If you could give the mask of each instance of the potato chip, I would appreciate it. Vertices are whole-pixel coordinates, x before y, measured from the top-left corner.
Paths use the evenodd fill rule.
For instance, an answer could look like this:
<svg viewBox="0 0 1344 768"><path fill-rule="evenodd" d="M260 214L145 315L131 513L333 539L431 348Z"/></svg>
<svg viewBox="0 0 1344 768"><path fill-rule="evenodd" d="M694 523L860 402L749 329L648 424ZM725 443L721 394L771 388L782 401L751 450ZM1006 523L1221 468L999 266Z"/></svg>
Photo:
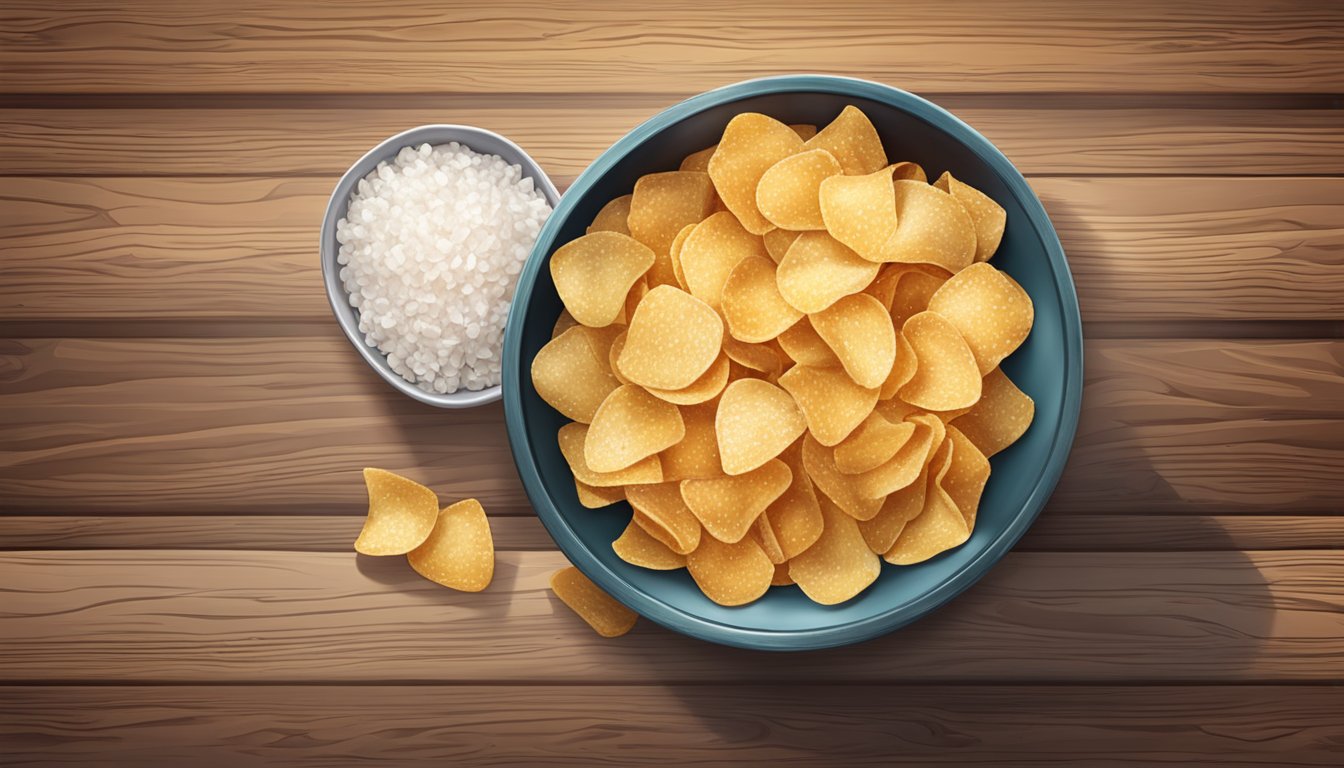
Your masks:
<svg viewBox="0 0 1344 768"><path fill-rule="evenodd" d="M919 164L908 161L903 161L889 165L893 180L913 180L923 183L927 183L927 176L923 168Z"/></svg>
<svg viewBox="0 0 1344 768"><path fill-rule="evenodd" d="M996 368L982 379L982 397L967 413L956 418L953 424L987 457L992 456L1006 448L1022 436L1030 425L1034 415L1034 401L1017 387L1000 369Z"/></svg>
<svg viewBox="0 0 1344 768"><path fill-rule="evenodd" d="M722 474L721 459L718 452L716 425L717 401L680 408L685 428L685 436L679 443L666 449L661 455L664 478L668 481L716 477Z"/></svg>
<svg viewBox="0 0 1344 768"><path fill-rule="evenodd" d="M756 190L760 179L769 168L779 161L802 150L804 141L788 126L767 116L755 113L741 113L731 119L724 131L717 149L709 161L708 172L721 199L746 230L758 236L774 227L756 207Z"/></svg>
<svg viewBox="0 0 1344 768"><path fill-rule="evenodd" d="M873 262L892 261L884 257L884 248L897 231L899 222L892 178L893 168L883 168L875 172L859 176L834 176L826 179L819 185L819 204L826 229L832 237L866 260Z"/></svg>
<svg viewBox="0 0 1344 768"><path fill-rule="evenodd" d="M901 400L895 398L887 400L879 400L875 407L875 412L880 414L888 420L894 422L899 422L905 420L912 415L924 413L922 410Z"/></svg>
<svg viewBox="0 0 1344 768"><path fill-rule="evenodd" d="M852 477L841 473L835 465L833 451L817 442L810 434L804 437L802 448L802 462L810 479L821 496L828 498L850 516L858 520L868 520L877 515L883 504L883 498L865 498L858 494Z"/></svg>
<svg viewBox="0 0 1344 768"><path fill-rule="evenodd" d="M723 290L730 274L741 260L754 256L769 258L763 240L744 229L731 212L714 213L696 226L683 242L679 256L682 275L687 285L687 291L716 309L720 306Z"/></svg>
<svg viewBox="0 0 1344 768"><path fill-rule="evenodd" d="M585 457L585 448L589 427L576 421L560 427L557 438L562 453L576 479L589 486L608 487L662 482L662 471L659 456L649 456L624 469L615 472L601 473L594 471L587 465Z"/></svg>
<svg viewBox="0 0 1344 768"><path fill-rule="evenodd" d="M685 157L681 163L679 169L681 171L692 171L707 172L710 160L719 145L715 144Z"/></svg>
<svg viewBox="0 0 1344 768"><path fill-rule="evenodd" d="M774 226L790 230L819 230L825 228L819 204L818 191L822 180L842 173L840 165L828 151L818 149L798 153L785 158L769 168L761 178L756 191L756 205L761 214Z"/></svg>
<svg viewBox="0 0 1344 768"><path fill-rule="evenodd" d="M730 371L729 358L722 353L704 374L689 386L678 390L665 390L649 387L645 391L657 398L676 405L694 405L712 400L722 392L728 381Z"/></svg>
<svg viewBox="0 0 1344 768"><path fill-rule="evenodd" d="M757 468L778 456L802 434L808 426L790 394L773 384L759 379L740 379L728 385L720 399L716 420L716 431L724 473L730 475L740 475Z"/></svg>
<svg viewBox="0 0 1344 768"><path fill-rule="evenodd" d="M465 499L441 510L431 533L425 541L407 554L408 563L419 574L430 580L453 589L466 592L479 592L489 585L493 577L495 563L493 537L483 508L477 499Z"/></svg>
<svg viewBox="0 0 1344 768"><path fill-rule="evenodd" d="M627 497L635 513L634 518L644 529L674 552L684 555L694 550L700 544L702 527L698 519L689 508L682 497L680 484L675 482L665 482L658 484L632 486L626 489Z"/></svg>
<svg viewBox="0 0 1344 768"><path fill-rule="evenodd" d="M631 206L632 195L628 194L616 198L608 202L598 213L591 224L586 230L587 234L602 231L609 231L627 235L631 235L628 223L628 218Z"/></svg>
<svg viewBox="0 0 1344 768"><path fill-rule="evenodd" d="M715 603L726 606L742 605L756 600L768 590L775 575L775 566L752 538L744 538L734 543L725 543L707 536L700 546L687 557L687 567L690 574L703 593Z"/></svg>
<svg viewBox="0 0 1344 768"><path fill-rule="evenodd" d="M576 568L571 566L556 572L550 579L550 587L553 593L601 636L607 638L619 637L630 631L636 623L638 616L598 587Z"/></svg>
<svg viewBox="0 0 1344 768"><path fill-rule="evenodd" d="M827 308L809 317L813 327L836 355L847 373L860 386L871 389L881 387L890 374L896 356L896 342L890 314L879 301L864 292L843 297Z"/></svg>
<svg viewBox="0 0 1344 768"><path fill-rule="evenodd" d="M405 554L423 543L429 536L438 518L439 508L437 497L431 490L409 479L381 469L365 468L363 473L369 500L368 513L362 529L353 546L358 553L377 556Z"/></svg>
<svg viewBox="0 0 1344 768"><path fill-rule="evenodd" d="M781 353L774 345L748 343L736 340L730 336L725 336L723 346L724 352L730 360L751 371L770 376L774 376L782 372L785 362Z"/></svg>
<svg viewBox="0 0 1344 768"><path fill-rule="evenodd" d="M798 364L816 367L840 367L839 359L812 326L809 319L805 316L793 326L781 334L777 340L785 355Z"/></svg>
<svg viewBox="0 0 1344 768"><path fill-rule="evenodd" d="M890 460L908 442L915 431L916 425L910 421L891 422L876 411L871 414L846 438L834 447L834 459L837 469L846 474L860 474L874 469Z"/></svg>
<svg viewBox="0 0 1344 768"><path fill-rule="evenodd" d="M872 412L877 401L878 389L864 388L852 381L842 369L810 367L799 364L781 375L778 384L791 395L803 414L810 432L822 445L833 446L845 438Z"/></svg>
<svg viewBox="0 0 1344 768"><path fill-rule="evenodd" d="M877 277L865 288L863 292L875 298L890 312L897 284L905 269L904 265L885 265L880 267Z"/></svg>
<svg viewBox="0 0 1344 768"><path fill-rule="evenodd" d="M782 261L788 249L801 233L783 229L774 229L763 235L763 241L771 260L778 264Z"/></svg>
<svg viewBox="0 0 1344 768"><path fill-rule="evenodd" d="M911 317L927 309L930 298L949 278L951 274L940 268L924 265L905 265L900 272L900 276L894 291L891 312L894 325L899 329Z"/></svg>
<svg viewBox="0 0 1344 768"><path fill-rule="evenodd" d="M882 246L880 253L880 261L935 264L955 273L972 263L975 254L976 236L973 222L961 204L949 194L917 180L896 180L892 182L898 226Z"/></svg>
<svg viewBox="0 0 1344 768"><path fill-rule="evenodd" d="M667 254L672 241L683 227L696 223L709 216L713 209L714 187L707 173L696 171L670 171L642 176L635 183L628 220L631 237L643 243L657 254Z"/></svg>
<svg viewBox="0 0 1344 768"><path fill-rule="evenodd" d="M790 559L811 546L821 534L823 522L816 493L803 465L800 441L782 454L780 458L788 465L792 473L791 486L777 499L771 503L758 521L769 525L785 559Z"/></svg>
<svg viewBox="0 0 1344 768"><path fill-rule="evenodd" d="M855 494L864 498L883 498L908 486L916 480L932 453L941 446L945 436L945 427L937 417L930 414L918 414L908 417L907 422L915 424L915 430L905 444L887 461L872 470L852 476L852 489Z"/></svg>
<svg viewBox="0 0 1344 768"><path fill-rule="evenodd" d="M632 381L643 386L669 390L684 389L706 372L718 357L722 347L723 323L717 313L706 303L675 287L660 285L649 292L640 303L629 325L625 342L616 363L621 373Z"/></svg>
<svg viewBox="0 0 1344 768"><path fill-rule="evenodd" d="M579 324L567 310L562 309L557 319L552 331L551 338L553 339L557 337L566 330Z"/></svg>
<svg viewBox="0 0 1344 768"><path fill-rule="evenodd" d="M962 514L969 529L974 529L980 498L991 471L990 463L977 447L954 426L948 426L946 434L951 446L951 459L941 485Z"/></svg>
<svg viewBox="0 0 1344 768"><path fill-rule="evenodd" d="M788 562L775 564L775 572L771 582L771 586L788 586L795 584L788 572Z"/></svg>
<svg viewBox="0 0 1344 768"><path fill-rule="evenodd" d="M773 564L777 565L786 562L786 558L780 545L765 515L761 514L753 525L749 533L750 537L757 543Z"/></svg>
<svg viewBox="0 0 1344 768"><path fill-rule="evenodd" d="M805 150L825 149L836 158L846 175L860 175L872 173L887 165L886 153L876 130L867 116L860 109L848 104L831 123L806 142Z"/></svg>
<svg viewBox="0 0 1344 768"><path fill-rule="evenodd" d="M622 314L624 321L618 318L618 322L626 322L650 288L649 279L651 278L647 275L637 280L627 295L624 306L624 310ZM607 326L608 329L613 326Z"/></svg>
<svg viewBox="0 0 1344 768"><path fill-rule="evenodd" d="M790 124L789 127L805 142L817 134L818 131L817 126L810 124Z"/></svg>
<svg viewBox="0 0 1344 768"><path fill-rule="evenodd" d="M776 279L776 264L767 257L751 256L740 260L729 275L722 289L722 312L730 334L738 340L751 343L760 343L774 338L797 322L802 314L782 298Z"/></svg>
<svg viewBox="0 0 1344 768"><path fill-rule="evenodd" d="M977 263L960 271L942 285L929 301L929 310L943 317L960 332L973 354L982 375L992 370L1021 344L1030 332L1034 319L1034 309L1030 297L1011 277L986 263Z"/></svg>
<svg viewBox="0 0 1344 768"><path fill-rule="evenodd" d="M898 396L907 402L928 410L942 411L971 406L981 397L981 375L970 347L952 323L933 311L925 311L914 316L905 322L902 332L915 351L917 362L916 372L909 382L899 390Z"/></svg>
<svg viewBox="0 0 1344 768"><path fill-rule="evenodd" d="M799 311L809 314L824 310L844 296L860 292L874 279L880 266L864 259L825 232L810 231L803 233L795 240L778 267L777 280L780 293L789 304Z"/></svg>
<svg viewBox="0 0 1344 768"><path fill-rule="evenodd" d="M585 441L585 461L593 472L608 473L620 471L677 443L684 437L684 425L676 406L653 396L642 388L634 385L623 385L612 391L603 402L594 416Z"/></svg>
<svg viewBox="0 0 1344 768"><path fill-rule="evenodd" d="M882 569L878 556L871 551L861 533L857 522L828 499L822 498L821 509L824 520L823 532L815 544L789 561L789 575L812 601L825 605L835 605L853 598L874 582Z"/></svg>
<svg viewBox="0 0 1344 768"><path fill-rule="evenodd" d="M790 486L791 472L787 465L777 459L773 459L756 469L739 475L681 481L681 493L685 502L709 534L718 540L729 543L740 541L760 514Z"/></svg>
<svg viewBox="0 0 1344 768"><path fill-rule="evenodd" d="M621 384L610 371L605 360L600 360L590 337L590 329L583 326L575 326L565 331L542 347L533 360L531 368L532 383L538 395L552 407L568 418L579 422L590 423L602 401Z"/></svg>
<svg viewBox="0 0 1344 768"><path fill-rule="evenodd" d="M673 551L666 545L646 531L638 524L632 520L621 535L612 544L612 549L624 562L647 569L664 571L680 569L686 566L686 556Z"/></svg>
<svg viewBox="0 0 1344 768"><path fill-rule="evenodd" d="M928 473L925 496L924 507L917 517L905 525L892 548L882 556L887 562L897 565L908 565L921 562L963 543L969 538L970 530L963 515L941 485L951 459L951 443L947 442L938 452ZM932 467L940 467L936 472Z"/></svg>
<svg viewBox="0 0 1344 768"><path fill-rule="evenodd" d="M621 385L628 385L633 383L621 372L618 366L618 360L624 348L627 334L627 329L623 328L612 340L612 344L608 347L608 366L611 373Z"/></svg>
<svg viewBox="0 0 1344 768"><path fill-rule="evenodd" d="M901 388L914 377L918 363L915 351L902 332L896 331L896 356L891 372L880 388L879 395L879 400L887 400L893 398Z"/></svg>
<svg viewBox="0 0 1344 768"><path fill-rule="evenodd" d="M565 306L578 322L591 327L604 327L615 321L624 307L626 297L634 283L653 265L654 254L648 247L629 236L614 232L602 231L582 236L560 247L551 258L550 270L557 291Z"/></svg>
<svg viewBox="0 0 1344 768"><path fill-rule="evenodd" d="M602 487L590 486L576 479L575 483L577 496L582 506L591 509L599 509L626 500L624 486Z"/></svg>
<svg viewBox="0 0 1344 768"><path fill-rule="evenodd" d="M680 259L680 253L686 239L699 223L687 225L677 234L669 248L669 259L677 285L683 289L687 289Z"/></svg>
<svg viewBox="0 0 1344 768"><path fill-rule="evenodd" d="M884 554L891 550L905 526L922 512L927 488L928 469L926 465L916 480L906 487L898 490L888 496L876 516L869 520L859 522L859 528L870 549L877 554Z"/></svg>
<svg viewBox="0 0 1344 768"><path fill-rule="evenodd" d="M961 203L969 215L974 225L977 237L975 258L976 262L988 261L998 248L1006 227L1006 213L1003 207L982 192L956 179L947 171L934 184L934 186L950 194Z"/></svg>

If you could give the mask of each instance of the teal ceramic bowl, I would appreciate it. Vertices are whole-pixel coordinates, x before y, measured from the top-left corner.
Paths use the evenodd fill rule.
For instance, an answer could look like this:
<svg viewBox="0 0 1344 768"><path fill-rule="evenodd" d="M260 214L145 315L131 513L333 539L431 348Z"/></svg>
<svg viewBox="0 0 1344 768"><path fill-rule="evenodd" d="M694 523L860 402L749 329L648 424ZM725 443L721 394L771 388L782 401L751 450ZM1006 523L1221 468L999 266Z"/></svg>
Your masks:
<svg viewBox="0 0 1344 768"><path fill-rule="evenodd" d="M882 635L925 615L969 587L1015 544L1039 513L1059 479L1077 427L1082 387L1082 334L1076 294L1061 245L1043 207L1020 173L988 140L947 111L910 93L873 82L825 76L784 76L739 83L693 97L644 122L602 154L567 191L543 230L521 275L506 331L503 380L507 428L513 454L528 496L548 531L571 562L602 588L641 615L678 632L726 645L773 650L805 650L850 644ZM772 588L764 598L744 607L725 608L705 599L686 572L654 572L618 560L610 545L630 520L627 505L589 511L578 503L572 476L556 444L556 431L566 420L537 396L528 375L533 358L547 341L562 306L550 278L548 260L558 247L581 235L604 203L631 190L639 175L676 169L685 155L715 143L728 120L742 111L762 112L787 123L826 124L850 103L869 115L892 159L918 161L933 179L945 170L989 194L1007 210L1007 230L993 263L1015 277L1035 303L1035 325L1027 341L1002 366L1012 379L1036 401L1036 419L1021 440L994 458L973 535L964 545L913 567L884 566L878 581L857 597L836 607L812 604L797 587Z"/></svg>

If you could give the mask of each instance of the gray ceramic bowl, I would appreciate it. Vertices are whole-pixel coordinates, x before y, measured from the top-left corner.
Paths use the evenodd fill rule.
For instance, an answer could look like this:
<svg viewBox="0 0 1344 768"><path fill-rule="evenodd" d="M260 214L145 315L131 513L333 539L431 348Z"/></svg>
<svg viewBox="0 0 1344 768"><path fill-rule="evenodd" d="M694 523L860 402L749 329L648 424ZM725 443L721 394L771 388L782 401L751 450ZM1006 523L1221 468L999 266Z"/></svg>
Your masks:
<svg viewBox="0 0 1344 768"><path fill-rule="evenodd" d="M455 141L479 153L498 155L508 162L521 166L523 176L531 179L554 210L561 196L546 174L530 156L514 143L496 133L472 126L437 124L413 128L386 139L355 162L339 181L328 203L321 229L320 257L327 295L334 314L343 332L365 361L386 381L404 394L422 402L442 408L468 408L496 401L502 396L499 385L476 391L462 390L449 394L438 394L425 391L404 379L392 369L385 357L377 348L368 346L358 326L358 311L348 303L348 295L339 276L340 268L336 260L339 248L336 238L336 223L346 215L351 194L358 182L376 168L380 162L393 159L402 148L424 144L439 145Z"/></svg>

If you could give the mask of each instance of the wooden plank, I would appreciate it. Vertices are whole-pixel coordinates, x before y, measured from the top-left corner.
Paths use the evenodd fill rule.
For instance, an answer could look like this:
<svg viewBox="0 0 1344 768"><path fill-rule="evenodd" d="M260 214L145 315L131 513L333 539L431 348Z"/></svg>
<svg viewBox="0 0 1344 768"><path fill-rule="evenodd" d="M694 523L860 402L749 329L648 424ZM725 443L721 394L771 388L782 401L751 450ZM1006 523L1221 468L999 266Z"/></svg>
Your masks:
<svg viewBox="0 0 1344 768"><path fill-rule="evenodd" d="M348 552L364 521L360 513L341 515L0 515L0 550L81 549L183 549ZM1043 515L1014 549L1018 551L1187 551L1344 549L1344 515L1164 515L1142 514L1118 515L1069 514L1052 511ZM554 544L530 508L488 509L495 546L500 550L550 550Z"/></svg>
<svg viewBox="0 0 1344 768"><path fill-rule="evenodd" d="M230 178L12 178L0 198L0 228L7 250L0 264L0 320L129 319L329 320L330 312L320 285L316 235L333 181L318 179ZM1344 179L1334 178L1038 178L1032 182L1050 212L1068 253L1087 322L1227 320L1342 320L1344 310Z"/></svg>
<svg viewBox="0 0 1344 768"><path fill-rule="evenodd" d="M203 109L0 109L0 174L30 176L69 175L88 176L189 176L203 172L281 176L297 175L340 176L355 159L384 138L412 126L437 122L472 123L512 137L555 177L572 178L628 130L672 103L634 94L618 101L596 96L560 100L553 97L518 98L504 104L482 98L460 98L413 109L365 109L359 97L349 97L349 108ZM1344 111L1297 109L1134 109L1076 108L1031 109L967 107L954 111L997 145L1025 174L1154 174L1311 175L1344 173Z"/></svg>
<svg viewBox="0 0 1344 768"><path fill-rule="evenodd" d="M0 687L0 732L10 765L195 765L203 768L285 764L332 765L389 760L400 766L632 765L737 766L933 765L1038 766L1058 763L1105 766L1218 765L1336 766L1344 733L1344 692L1330 687L1244 686L1197 687L885 686L609 686L581 688L527 685L504 687L467 686L59 687Z"/></svg>
<svg viewBox="0 0 1344 768"><path fill-rule="evenodd" d="M363 3L280 4L249 0L232 4L72 1L58 6L32 0L6 4L0 41L0 89L12 92L479 92L692 92L746 78L796 71L856 75L891 82L912 90L975 91L1337 93L1344 78L1344 16L1335 4L1300 1L1264 6L1193 0L1175 8L1159 0L1084 6L1059 0L1018 0L996 4L992 14L974 5L863 0L832 3L814 14L797 7L785 18L771 0L726 3L670 2L621 9L577 0L495 2L487 10L471 4L408 1L380 4L376 15Z"/></svg>
<svg viewBox="0 0 1344 768"><path fill-rule="evenodd" d="M1344 574L1337 551L1161 553L1011 553L978 585L936 613L886 638L839 650L801 654L763 654L719 647L673 634L647 621L619 641L601 639L550 594L547 579L567 562L559 552L498 552L495 581L484 593L457 593L418 576L399 557L368 558L349 553L243 552L113 550L0 553L1 635L0 678L11 682L154 681L197 682L405 681L432 682L753 682L1049 682L1338 681L1344 673L1338 639L1344 631Z"/></svg>
<svg viewBox="0 0 1344 768"><path fill-rule="evenodd" d="M322 337L202 339L41 339L0 342L0 391L6 414L0 425L0 480L10 512L147 513L362 513L366 503L359 468L374 465L409 474L447 498L478 497L489 508L527 506L511 460L499 404L455 413L438 410L401 396L374 375L333 330ZM1344 389L1338 386L1344 365L1344 341L1267 342L1245 341L1095 340L1088 343L1084 415L1072 457L1050 509L1123 514L1141 510L1208 513L1335 512L1344 496Z"/></svg>

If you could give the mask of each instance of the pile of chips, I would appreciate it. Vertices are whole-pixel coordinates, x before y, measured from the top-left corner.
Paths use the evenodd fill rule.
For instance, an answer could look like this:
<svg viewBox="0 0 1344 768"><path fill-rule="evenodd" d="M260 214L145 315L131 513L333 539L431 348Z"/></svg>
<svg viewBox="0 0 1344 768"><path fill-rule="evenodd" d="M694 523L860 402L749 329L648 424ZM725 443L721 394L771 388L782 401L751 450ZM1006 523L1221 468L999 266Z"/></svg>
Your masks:
<svg viewBox="0 0 1344 768"><path fill-rule="evenodd" d="M559 429L558 444L574 475L579 501L593 509L628 500L634 515L612 548L625 562L659 571L686 568L707 597L723 606L750 603L774 585L796 584L816 603L837 604L858 595L879 576L881 559L896 565L916 564L968 540L993 455L1021 437L1032 420L1035 405L997 366L1025 340L1033 324L1033 303L1016 281L990 264L1005 229L1006 212L988 196L945 173L932 184L914 162L889 163L879 136L865 114L851 105L824 129L786 125L762 114L742 113L730 120L718 144L687 157L678 171L651 174L602 209L584 235L558 248L550 262L552 278L566 309L531 366L535 390L571 422Z"/></svg>

